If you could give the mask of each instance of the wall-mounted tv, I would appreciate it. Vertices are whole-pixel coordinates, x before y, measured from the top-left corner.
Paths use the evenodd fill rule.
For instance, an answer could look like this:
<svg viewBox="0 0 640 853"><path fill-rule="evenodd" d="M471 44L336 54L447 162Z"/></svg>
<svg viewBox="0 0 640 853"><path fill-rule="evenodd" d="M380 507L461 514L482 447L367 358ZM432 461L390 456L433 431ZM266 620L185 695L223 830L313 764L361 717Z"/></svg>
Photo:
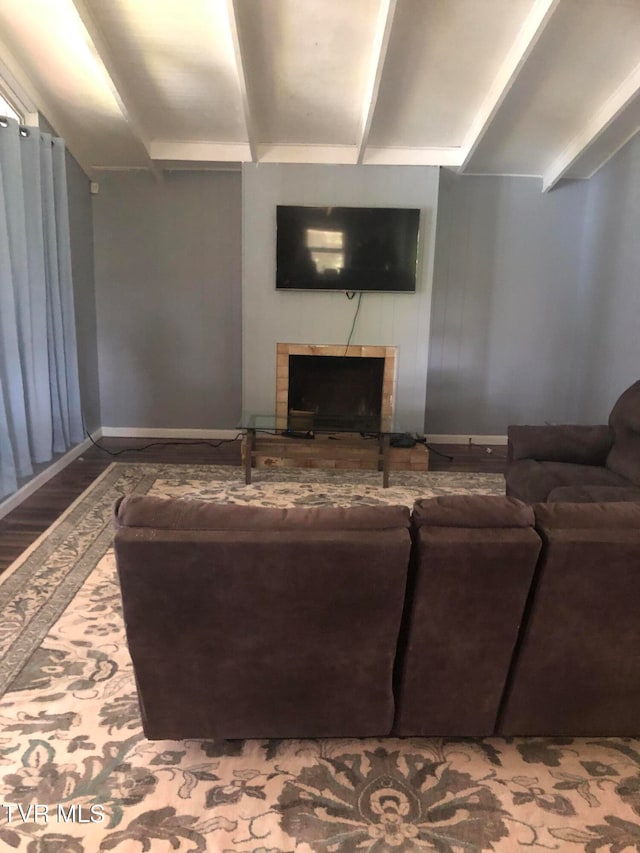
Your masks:
<svg viewBox="0 0 640 853"><path fill-rule="evenodd" d="M351 292L366 291L389 292L415 292L420 211L416 209L388 208L277 206L276 288L280 290L317 290Z"/></svg>

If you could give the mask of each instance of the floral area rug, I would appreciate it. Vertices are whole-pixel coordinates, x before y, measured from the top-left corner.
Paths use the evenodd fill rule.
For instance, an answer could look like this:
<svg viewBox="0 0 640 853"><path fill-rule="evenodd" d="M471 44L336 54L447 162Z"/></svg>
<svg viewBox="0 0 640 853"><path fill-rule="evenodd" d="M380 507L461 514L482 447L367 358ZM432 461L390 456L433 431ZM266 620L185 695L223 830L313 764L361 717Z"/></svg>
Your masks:
<svg viewBox="0 0 640 853"><path fill-rule="evenodd" d="M412 503L415 498L450 493L504 493L501 475L398 473L393 476L391 489L383 490L375 472L257 470L252 485L246 486L239 468L113 464L10 570L0 585L2 616L0 624L0 849L45 853L93 853L97 851L216 851L232 853L434 851L460 853L489 850L640 851L640 739L362 739L147 742L142 734L133 675L124 635L111 540L111 505L120 494L141 493L282 506L299 504Z"/></svg>

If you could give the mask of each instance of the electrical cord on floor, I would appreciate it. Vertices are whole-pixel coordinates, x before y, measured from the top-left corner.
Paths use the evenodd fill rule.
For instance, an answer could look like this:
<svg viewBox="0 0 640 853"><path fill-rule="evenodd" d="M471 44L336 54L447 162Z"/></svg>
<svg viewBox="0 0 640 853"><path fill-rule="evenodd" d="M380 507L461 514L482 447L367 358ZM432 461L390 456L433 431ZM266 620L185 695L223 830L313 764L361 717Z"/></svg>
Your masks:
<svg viewBox="0 0 640 853"><path fill-rule="evenodd" d="M454 457L450 455L444 453L436 449L423 438L416 437L416 442L425 446L429 451L434 453L439 456L451 462L454 461Z"/></svg>
<svg viewBox="0 0 640 853"><path fill-rule="evenodd" d="M223 444L237 441L242 437L243 433L238 433L233 439L221 439L216 442L204 440L175 440L159 442L152 442L139 447L124 448L116 451L112 451L104 447L97 442L95 440L87 430L85 430L87 436L94 446L110 456L118 456L125 453L136 452L141 452L153 447L159 447L181 445L205 445L214 448L218 448Z"/></svg>

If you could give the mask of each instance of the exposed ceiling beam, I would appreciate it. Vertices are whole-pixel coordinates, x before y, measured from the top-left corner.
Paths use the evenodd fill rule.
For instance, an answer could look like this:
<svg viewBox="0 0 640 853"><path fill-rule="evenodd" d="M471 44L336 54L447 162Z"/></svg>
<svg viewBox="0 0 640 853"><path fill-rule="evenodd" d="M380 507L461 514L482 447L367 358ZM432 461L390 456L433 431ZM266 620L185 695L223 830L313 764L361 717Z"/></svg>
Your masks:
<svg viewBox="0 0 640 853"><path fill-rule="evenodd" d="M381 0L376 30L373 42L373 59L367 84L357 146L357 163L362 164L369 136L377 101L397 4L397 0Z"/></svg>
<svg viewBox="0 0 640 853"><path fill-rule="evenodd" d="M147 167L153 174L156 180L162 180L162 172L154 162L150 155L149 148L149 140L142 121L129 94L125 78L118 68L102 30L91 11L84 0L71 0L87 33L89 43L96 61L103 71L111 92L131 131L143 148Z"/></svg>
<svg viewBox="0 0 640 853"><path fill-rule="evenodd" d="M197 162L206 161L229 162L245 162L252 159L249 144L243 143L186 142L167 140L155 140L150 143L150 153L154 160Z"/></svg>
<svg viewBox="0 0 640 853"><path fill-rule="evenodd" d="M253 114L250 101L247 70L244 58L247 54L242 42L237 0L227 0L228 17L236 65L237 74L240 91L248 143L252 162L258 162L257 144Z"/></svg>
<svg viewBox="0 0 640 853"><path fill-rule="evenodd" d="M570 142L563 152L553 161L543 176L543 184L542 188L544 192L552 189L555 185L612 124L638 95L640 91L640 64L639 64ZM603 163L611 156L607 153L603 159Z"/></svg>
<svg viewBox="0 0 640 853"><path fill-rule="evenodd" d="M74 136L64 115L56 109L42 93L34 87L22 70L22 64L19 56L16 56L0 38L0 52L2 59L0 66L0 74L7 79L8 85L17 87L16 95L31 111L24 117L37 126L37 112L41 113L53 127L65 140L65 145L89 180L95 180L95 173L90 163L90 159L86 151L73 142ZM35 117L31 110L37 111Z"/></svg>
<svg viewBox="0 0 640 853"><path fill-rule="evenodd" d="M462 152L460 148L454 147L442 147L436 148L420 147L377 147L369 146L364 161L368 165L417 165L440 166L454 168L459 167L462 159Z"/></svg>
<svg viewBox="0 0 640 853"><path fill-rule="evenodd" d="M559 4L561 0L535 0L520 30L466 135L463 145L464 156L460 169L461 173L466 170L477 148L535 46Z"/></svg>
<svg viewBox="0 0 640 853"><path fill-rule="evenodd" d="M264 163L317 164L356 165L357 149L352 145L332 145L281 143L267 143L259 145L259 162Z"/></svg>

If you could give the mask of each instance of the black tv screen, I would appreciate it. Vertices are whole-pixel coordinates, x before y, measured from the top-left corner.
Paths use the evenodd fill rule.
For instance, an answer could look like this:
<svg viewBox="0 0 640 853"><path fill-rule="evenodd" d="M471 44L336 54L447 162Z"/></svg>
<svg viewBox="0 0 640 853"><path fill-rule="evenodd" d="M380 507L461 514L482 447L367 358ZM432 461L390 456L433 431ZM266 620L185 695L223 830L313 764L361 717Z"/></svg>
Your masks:
<svg viewBox="0 0 640 853"><path fill-rule="evenodd" d="M415 292L420 211L416 209L335 207L277 206L276 288L282 290L297 290L405 292Z"/></svg>

